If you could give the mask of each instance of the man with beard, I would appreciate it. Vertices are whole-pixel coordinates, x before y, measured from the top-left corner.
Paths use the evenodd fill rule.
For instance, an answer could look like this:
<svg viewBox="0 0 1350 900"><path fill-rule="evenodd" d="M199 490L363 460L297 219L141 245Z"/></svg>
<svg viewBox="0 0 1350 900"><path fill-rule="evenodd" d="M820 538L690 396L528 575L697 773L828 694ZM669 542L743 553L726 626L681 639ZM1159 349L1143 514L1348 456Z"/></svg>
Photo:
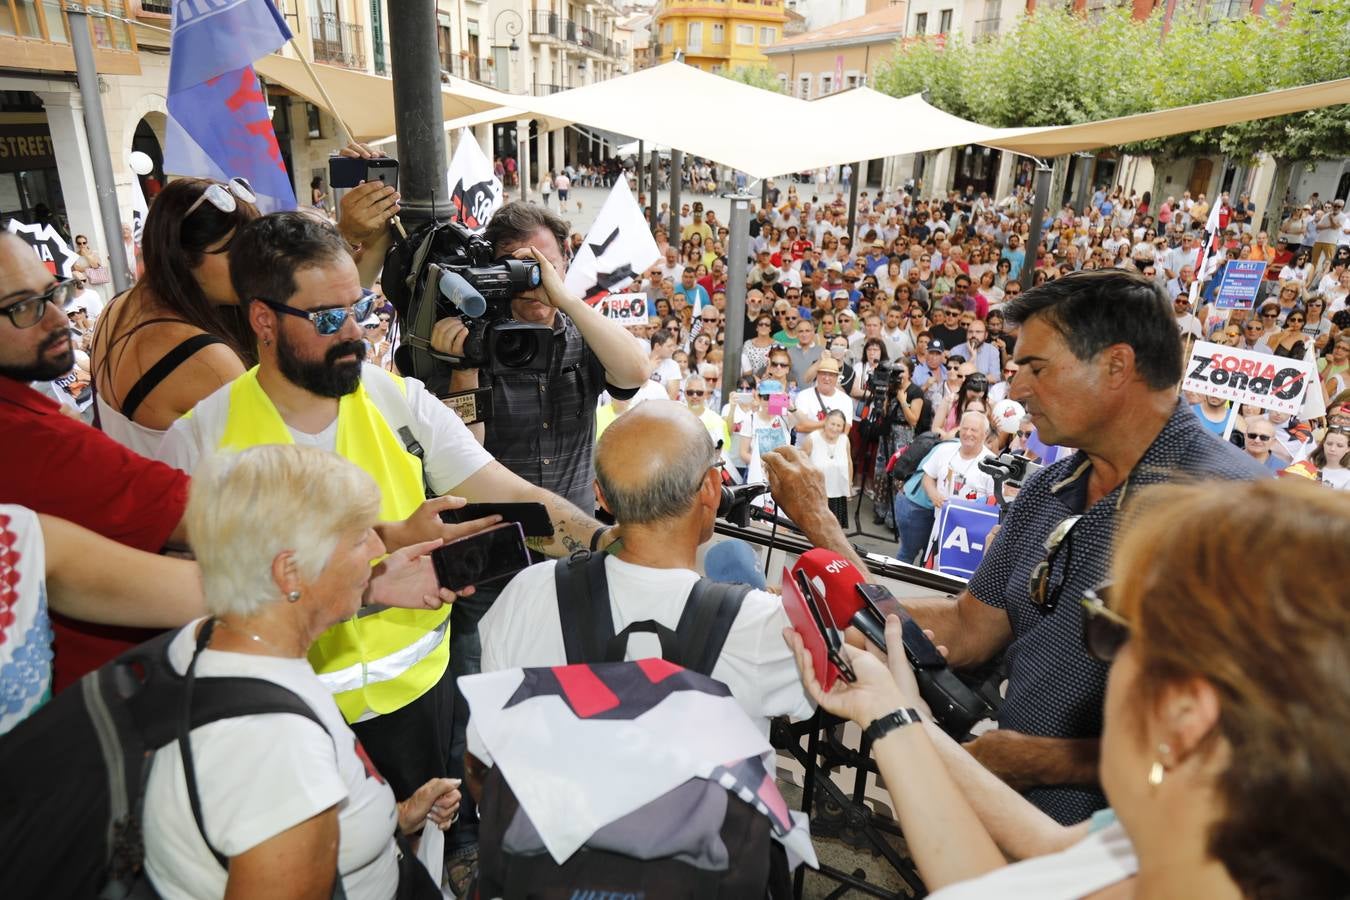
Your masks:
<svg viewBox="0 0 1350 900"><path fill-rule="evenodd" d="M958 357L973 363L977 371L986 375L990 383L996 383L1001 377L1001 358L997 348L986 342L987 331L986 322L976 318L965 328L966 340L954 347L950 352L950 357Z"/></svg>
<svg viewBox="0 0 1350 900"><path fill-rule="evenodd" d="M158 456L187 472L205 455L268 443L298 443L334 451L368 471L382 490L380 534L388 550L429 540L448 539L497 523L494 515L454 529L443 525L438 513L459 506L460 500L537 502L546 505L556 534L542 549L557 554L604 543L605 529L561 497L530 484L495 461L448 408L415 379L402 379L364 361L361 320L373 311L374 296L361 288L356 268L335 229L300 213L276 213L251 222L234 237L230 276L258 342L259 365L198 403L165 434ZM348 620L324 633L310 650L309 660L396 795L450 772L454 680L450 668L450 606L417 610L380 610ZM542 264L546 279L558 278L551 265ZM427 489L442 497L424 504Z"/></svg>

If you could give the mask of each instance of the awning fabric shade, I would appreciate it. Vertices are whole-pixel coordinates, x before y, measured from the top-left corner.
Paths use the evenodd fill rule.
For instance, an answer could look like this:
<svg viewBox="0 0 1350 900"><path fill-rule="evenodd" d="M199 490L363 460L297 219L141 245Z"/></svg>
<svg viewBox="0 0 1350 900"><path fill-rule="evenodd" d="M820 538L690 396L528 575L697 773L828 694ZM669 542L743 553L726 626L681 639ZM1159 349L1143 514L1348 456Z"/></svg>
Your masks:
<svg viewBox="0 0 1350 900"><path fill-rule="evenodd" d="M769 177L831 165L979 143L1042 158L1350 102L1350 78L1233 99L1077 125L999 129L962 119L937 109L917 95L897 99L865 87L844 91L810 102L743 84L675 61L624 76L547 96L509 95L456 79L445 93L446 131L496 121L535 119L543 132L575 124L640 138L649 144L672 147L731 166L755 177ZM382 115L390 124L381 134L392 136L392 101L386 98L360 101L363 126L351 125L361 136L375 135L368 121ZM312 85L302 70L276 79L311 99ZM299 69L300 63L271 56L259 63L259 71L271 78L271 64L279 62ZM331 71L388 85L389 80L321 67L326 84ZM696 109L712 113L696 124L678 110Z"/></svg>

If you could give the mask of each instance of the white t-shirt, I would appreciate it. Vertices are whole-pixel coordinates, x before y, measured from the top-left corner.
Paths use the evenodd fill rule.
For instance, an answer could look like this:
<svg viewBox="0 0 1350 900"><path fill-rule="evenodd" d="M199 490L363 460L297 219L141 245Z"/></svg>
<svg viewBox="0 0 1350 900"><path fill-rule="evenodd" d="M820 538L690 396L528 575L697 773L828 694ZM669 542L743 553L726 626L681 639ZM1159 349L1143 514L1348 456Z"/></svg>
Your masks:
<svg viewBox="0 0 1350 900"><path fill-rule="evenodd" d="M924 474L935 479L940 496L945 500L954 497L966 498L968 492L975 491L981 498L992 495L994 488L993 479L978 468L979 461L994 454L982 445L979 455L968 460L960 456L960 441L940 444L928 457L923 467Z"/></svg>
<svg viewBox="0 0 1350 900"><path fill-rule="evenodd" d="M239 855L337 804L341 835L338 864L346 894L352 900L385 900L394 896L398 880L397 847L393 837L397 823L396 801L389 786L368 763L332 698L304 659L285 659L207 649L197 665L197 677L240 676L263 678L296 692L324 722L327 731L306 718L287 714L244 716L208 724L192 731L192 749L204 824L212 845L228 858ZM225 893L227 875L208 848L193 819L177 741L156 751L146 786L144 824L147 872L160 895L166 898L219 898ZM195 647L195 622L173 638L168 655L176 671L185 673Z"/></svg>
<svg viewBox="0 0 1350 900"><path fill-rule="evenodd" d="M809 419L818 419L822 411L838 410L846 417L846 433L853 420L853 399L837 387L832 395L820 394L816 388L812 387L799 391L796 400L797 413ZM803 433L798 435L797 445L801 446L807 435ZM820 434L819 430L811 434Z"/></svg>
<svg viewBox="0 0 1350 900"><path fill-rule="evenodd" d="M433 489L440 493L448 493L494 459L478 442L459 417L414 378L405 378L407 407L414 436L424 449L423 465L426 479ZM189 474L194 471L203 454L214 454L217 450L219 418L206 412L226 407L231 385L227 384L198 403L192 416L178 419L168 430L156 453L156 458ZM336 452L337 419L317 434L309 434L287 426L294 443ZM363 368L363 379L390 377L376 366L367 363ZM396 432L401 423L389 422Z"/></svg>
<svg viewBox="0 0 1350 900"><path fill-rule="evenodd" d="M782 715L798 720L812 715L813 707L802 689L793 657L782 637L782 630L790 624L779 597L765 591L752 590L745 598L711 676L729 687L734 698L767 736L770 718ZM511 580L479 624L483 673L518 667L556 666L567 663L554 580L556 561L550 560L525 569ZM652 620L674 630L698 574L687 569L656 569L631 564L611 554L605 559L611 610L616 634L635 621ZM625 659L630 660L660 656L659 642L653 634L632 634Z"/></svg>
<svg viewBox="0 0 1350 900"><path fill-rule="evenodd" d="M994 896L1004 900L1076 900L1136 875L1138 864L1130 839L1119 822L1114 822L1061 852L1033 858L1004 867L981 877L943 888L929 895L932 900L983 900Z"/></svg>

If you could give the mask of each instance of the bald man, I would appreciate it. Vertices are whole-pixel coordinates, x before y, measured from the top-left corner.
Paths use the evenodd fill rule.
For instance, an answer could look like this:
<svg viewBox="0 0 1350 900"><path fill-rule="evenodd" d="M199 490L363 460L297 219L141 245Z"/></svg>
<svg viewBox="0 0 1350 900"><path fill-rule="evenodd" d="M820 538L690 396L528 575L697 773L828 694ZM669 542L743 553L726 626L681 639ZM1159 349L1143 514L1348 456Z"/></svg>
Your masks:
<svg viewBox="0 0 1350 900"><path fill-rule="evenodd" d="M604 564L616 634L635 621L652 620L674 631L699 575L695 569L698 548L711 538L722 486L715 448L703 423L682 403L652 399L630 410L607 428L596 445L596 499L617 519L619 536ZM770 718L786 714L795 720L809 716L813 709L800 684L793 659L780 634L789 623L778 596L759 590L746 592L711 676L727 685L738 702L767 736ZM566 664L567 660L561 628L554 560L524 569L508 585L479 625L483 646L482 671ZM626 660L660 656L659 644L653 635L638 632L629 638Z"/></svg>

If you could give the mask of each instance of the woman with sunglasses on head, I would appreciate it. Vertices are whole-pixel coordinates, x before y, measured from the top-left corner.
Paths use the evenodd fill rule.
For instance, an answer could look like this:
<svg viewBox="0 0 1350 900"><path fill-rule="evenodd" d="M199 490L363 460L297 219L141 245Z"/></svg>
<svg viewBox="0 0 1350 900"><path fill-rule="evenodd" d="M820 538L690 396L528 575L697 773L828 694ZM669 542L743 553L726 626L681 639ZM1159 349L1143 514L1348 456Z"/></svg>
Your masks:
<svg viewBox="0 0 1350 900"><path fill-rule="evenodd" d="M1285 898L1340 897L1350 879L1350 863L1341 847L1350 795L1350 758L1344 751L1344 735L1350 728L1350 691L1344 676L1344 648L1350 644L1350 602L1342 584L1319 568L1284 565L1289 546L1339 572L1350 566L1350 504L1301 478L1234 483L1221 491L1197 485L1149 488L1116 548L1111 588L1090 592L1081 602L1082 639L1090 655L1112 663L1106 690L1099 776L1111 807L1077 826L1060 826L986 770L932 722L902 648L899 620L887 622L888 661L847 645L840 651L857 678L822 691L798 634L787 631L808 693L825 709L865 728L910 851L934 900L977 898Z"/></svg>
<svg viewBox="0 0 1350 900"><path fill-rule="evenodd" d="M224 184L201 178L180 178L162 189L146 220L142 245L146 271L130 291L111 302L97 327L91 356L99 426L114 439L144 456L154 455L165 430L199 401L243 373L255 350L238 310L238 300L229 277L229 249L236 231L259 215L254 196L242 180Z"/></svg>

